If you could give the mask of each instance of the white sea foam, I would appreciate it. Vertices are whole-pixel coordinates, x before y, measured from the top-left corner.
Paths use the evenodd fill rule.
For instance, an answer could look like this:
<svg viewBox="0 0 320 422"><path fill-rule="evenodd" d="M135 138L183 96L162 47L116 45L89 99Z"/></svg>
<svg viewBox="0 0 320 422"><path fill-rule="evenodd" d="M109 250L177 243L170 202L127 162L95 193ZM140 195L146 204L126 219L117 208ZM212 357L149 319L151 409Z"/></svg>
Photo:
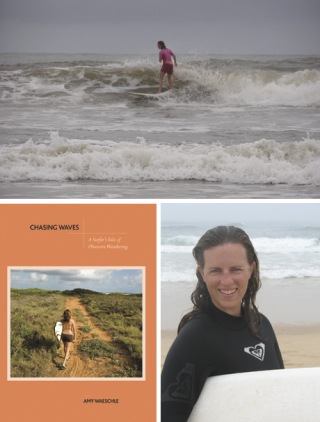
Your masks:
<svg viewBox="0 0 320 422"><path fill-rule="evenodd" d="M146 180L157 187L150 195L180 195L180 181L188 182L187 195L203 196L236 195L242 197L280 196L291 197L310 196L317 197L320 182L319 119L319 57L304 58L270 57L239 58L180 56L175 71L175 90L160 100L140 99L127 94L131 91L157 92L160 65L156 54L151 56L51 55L1 55L0 74L1 129L0 148L0 181L49 181L71 181L91 181L98 187L98 181L129 183L140 181L134 185L139 189ZM123 188L122 195L132 195L131 188ZM18 183L10 186L19 190ZM171 181L176 181L174 192ZM44 190L47 183L40 183Z"/></svg>
<svg viewBox="0 0 320 422"><path fill-rule="evenodd" d="M216 144L185 144L174 146L154 143L148 145L143 138L133 142L92 141L88 140L68 139L60 136L58 132L52 132L45 143L35 143L31 139L23 144L2 147L0 162L0 181L42 180L69 180L90 179L111 181L132 180L157 180L161 181L178 180L199 180L248 184L307 184L320 185L320 144L316 140L306 139L300 142L287 142L281 143L271 140L263 140L250 144L233 145L224 147Z"/></svg>
<svg viewBox="0 0 320 422"><path fill-rule="evenodd" d="M279 253L286 254L299 253L302 251L307 249L309 253L320 253L320 240L316 238L297 238L287 237L285 238L257 238L253 239L254 246L258 251L262 251L264 253Z"/></svg>
<svg viewBox="0 0 320 422"><path fill-rule="evenodd" d="M176 95L162 101L180 104L200 103L211 104L225 104L235 106L313 106L320 105L320 72L318 68L307 68L294 71L285 71L274 68L275 64L266 69L261 62L261 68L252 68L249 60L246 66L225 65L223 61L215 61L209 65L204 61L195 61L191 63L183 59L175 70L175 77L177 89ZM59 65L49 63L43 66L34 65L30 67L9 71L5 69L1 72L0 85L2 100L18 99L39 100L39 92L45 94L54 92L68 94L68 100L72 101L73 96L78 97L79 90L85 93L83 100L95 97L96 89L105 92L123 92L134 89L153 89L158 85L159 67L154 57L123 57L105 62L81 62L77 63L67 62Z"/></svg>
<svg viewBox="0 0 320 422"><path fill-rule="evenodd" d="M175 235L177 236L170 237L163 240L163 244L168 246L166 247L176 247L174 246L183 247L193 245L197 242L198 238L197 236L183 235Z"/></svg>
<svg viewBox="0 0 320 422"><path fill-rule="evenodd" d="M305 71L303 72L298 72L294 75L285 75L270 81L265 81L264 78L257 78L252 75L247 75L244 77L239 77L234 86L232 91L228 87L225 92L225 97L226 101L236 104L258 105L271 105L304 106L320 104L320 72L314 71ZM301 73L305 74L305 78L301 78ZM316 74L317 78L313 80L314 79L312 74Z"/></svg>
<svg viewBox="0 0 320 422"><path fill-rule="evenodd" d="M177 101L205 102L222 103L233 105L304 106L320 105L320 70L306 70L283 74L272 70L264 71L227 71L207 69L196 66L176 70L177 78L184 82L182 90L177 95Z"/></svg>
<svg viewBox="0 0 320 422"><path fill-rule="evenodd" d="M258 237L260 238L252 238L253 245L258 252L269 254L274 253L299 253L307 248L309 252L315 252L320 253L320 239L316 238L287 237L281 238ZM189 251L194 247L198 240L198 236L193 236L177 235L164 240L162 246L162 251L169 253L173 252L180 253L185 253Z"/></svg>
<svg viewBox="0 0 320 422"><path fill-rule="evenodd" d="M192 250L196 243L198 239L199 238L197 238L192 245L186 245L182 246L176 245L162 245L162 251L165 253L172 254L170 253L181 254L190 253L191 255Z"/></svg>

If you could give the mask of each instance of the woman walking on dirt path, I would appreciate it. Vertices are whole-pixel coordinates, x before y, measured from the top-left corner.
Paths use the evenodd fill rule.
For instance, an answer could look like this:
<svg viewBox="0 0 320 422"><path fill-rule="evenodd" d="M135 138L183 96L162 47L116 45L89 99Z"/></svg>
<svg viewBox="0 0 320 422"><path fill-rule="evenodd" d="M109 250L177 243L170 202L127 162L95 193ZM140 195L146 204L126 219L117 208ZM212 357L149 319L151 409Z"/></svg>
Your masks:
<svg viewBox="0 0 320 422"><path fill-rule="evenodd" d="M68 309L66 309L63 314L63 317L61 321L62 323L62 329L61 340L63 341L64 347L64 360L62 366L62 368L66 368L66 363L70 356L71 345L74 340L75 340L76 336L76 331L75 322L71 317L71 311Z"/></svg>

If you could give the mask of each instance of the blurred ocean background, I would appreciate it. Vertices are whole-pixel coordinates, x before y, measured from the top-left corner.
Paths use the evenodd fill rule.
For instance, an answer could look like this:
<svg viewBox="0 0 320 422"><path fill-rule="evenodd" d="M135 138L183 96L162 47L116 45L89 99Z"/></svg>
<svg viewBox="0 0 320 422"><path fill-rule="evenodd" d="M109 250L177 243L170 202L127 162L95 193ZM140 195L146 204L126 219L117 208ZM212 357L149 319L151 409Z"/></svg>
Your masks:
<svg viewBox="0 0 320 422"><path fill-rule="evenodd" d="M285 283L287 279L295 278L299 279L320 278L320 227L309 226L307 220L304 227L299 227L295 224L278 224L268 222L266 214L266 221L263 225L259 223L245 224L234 222L236 226L244 229L249 235L258 254L260 265L260 275L262 279L279 280ZM162 225L162 282L188 282L194 284L196 267L192 254L192 250L201 236L211 227L200 222L197 224L193 223L187 224L169 223Z"/></svg>
<svg viewBox="0 0 320 422"><path fill-rule="evenodd" d="M249 235L259 258L262 287L257 294L257 303L261 312L266 314L273 322L289 324L315 324L320 322L320 309L318 305L320 290L320 221L317 217L319 204L235 204L214 204L168 204L162 205L165 214L162 218L161 233L161 282L162 304L162 328L176 329L181 316L192 307L190 296L197 283L195 262L191 251L201 236L209 229L221 224L234 225L243 229ZM181 218L176 217L180 214Z"/></svg>

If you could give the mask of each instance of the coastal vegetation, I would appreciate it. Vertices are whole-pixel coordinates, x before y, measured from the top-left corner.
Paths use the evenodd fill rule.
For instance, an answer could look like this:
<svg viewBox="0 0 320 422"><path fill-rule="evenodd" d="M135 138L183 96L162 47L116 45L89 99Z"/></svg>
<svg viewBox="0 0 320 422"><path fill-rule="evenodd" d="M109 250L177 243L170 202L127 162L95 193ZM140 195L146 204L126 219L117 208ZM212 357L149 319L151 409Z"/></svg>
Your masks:
<svg viewBox="0 0 320 422"><path fill-rule="evenodd" d="M11 289L10 308L10 377L56 377L60 375L55 364L61 354L62 347L54 335L54 328L55 322L60 320L64 309L74 303L72 313L77 324L78 332L74 355L77 360L77 369L84 368L80 376L86 376L85 367L90 368L90 376L115 377L142 377L142 295L136 294L123 294L119 293L105 294L82 289L61 292L36 289ZM78 376L75 369L72 376Z"/></svg>

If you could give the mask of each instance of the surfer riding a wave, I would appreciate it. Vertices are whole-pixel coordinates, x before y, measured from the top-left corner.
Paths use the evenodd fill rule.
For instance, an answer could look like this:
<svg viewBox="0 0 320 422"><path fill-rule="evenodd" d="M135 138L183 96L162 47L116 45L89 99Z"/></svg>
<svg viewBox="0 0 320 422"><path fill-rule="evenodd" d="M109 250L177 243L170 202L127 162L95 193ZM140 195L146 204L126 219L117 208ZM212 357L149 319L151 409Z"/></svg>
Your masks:
<svg viewBox="0 0 320 422"><path fill-rule="evenodd" d="M174 66L173 65L172 59L173 57L175 67L176 65L177 67L177 63L175 54L169 49L168 49L163 41L158 41L158 48L160 49L159 56L159 60L160 64L162 61L162 67L160 71L160 77L158 93L162 92L164 78L166 74L168 75L168 79L169 89L173 89L173 70Z"/></svg>

